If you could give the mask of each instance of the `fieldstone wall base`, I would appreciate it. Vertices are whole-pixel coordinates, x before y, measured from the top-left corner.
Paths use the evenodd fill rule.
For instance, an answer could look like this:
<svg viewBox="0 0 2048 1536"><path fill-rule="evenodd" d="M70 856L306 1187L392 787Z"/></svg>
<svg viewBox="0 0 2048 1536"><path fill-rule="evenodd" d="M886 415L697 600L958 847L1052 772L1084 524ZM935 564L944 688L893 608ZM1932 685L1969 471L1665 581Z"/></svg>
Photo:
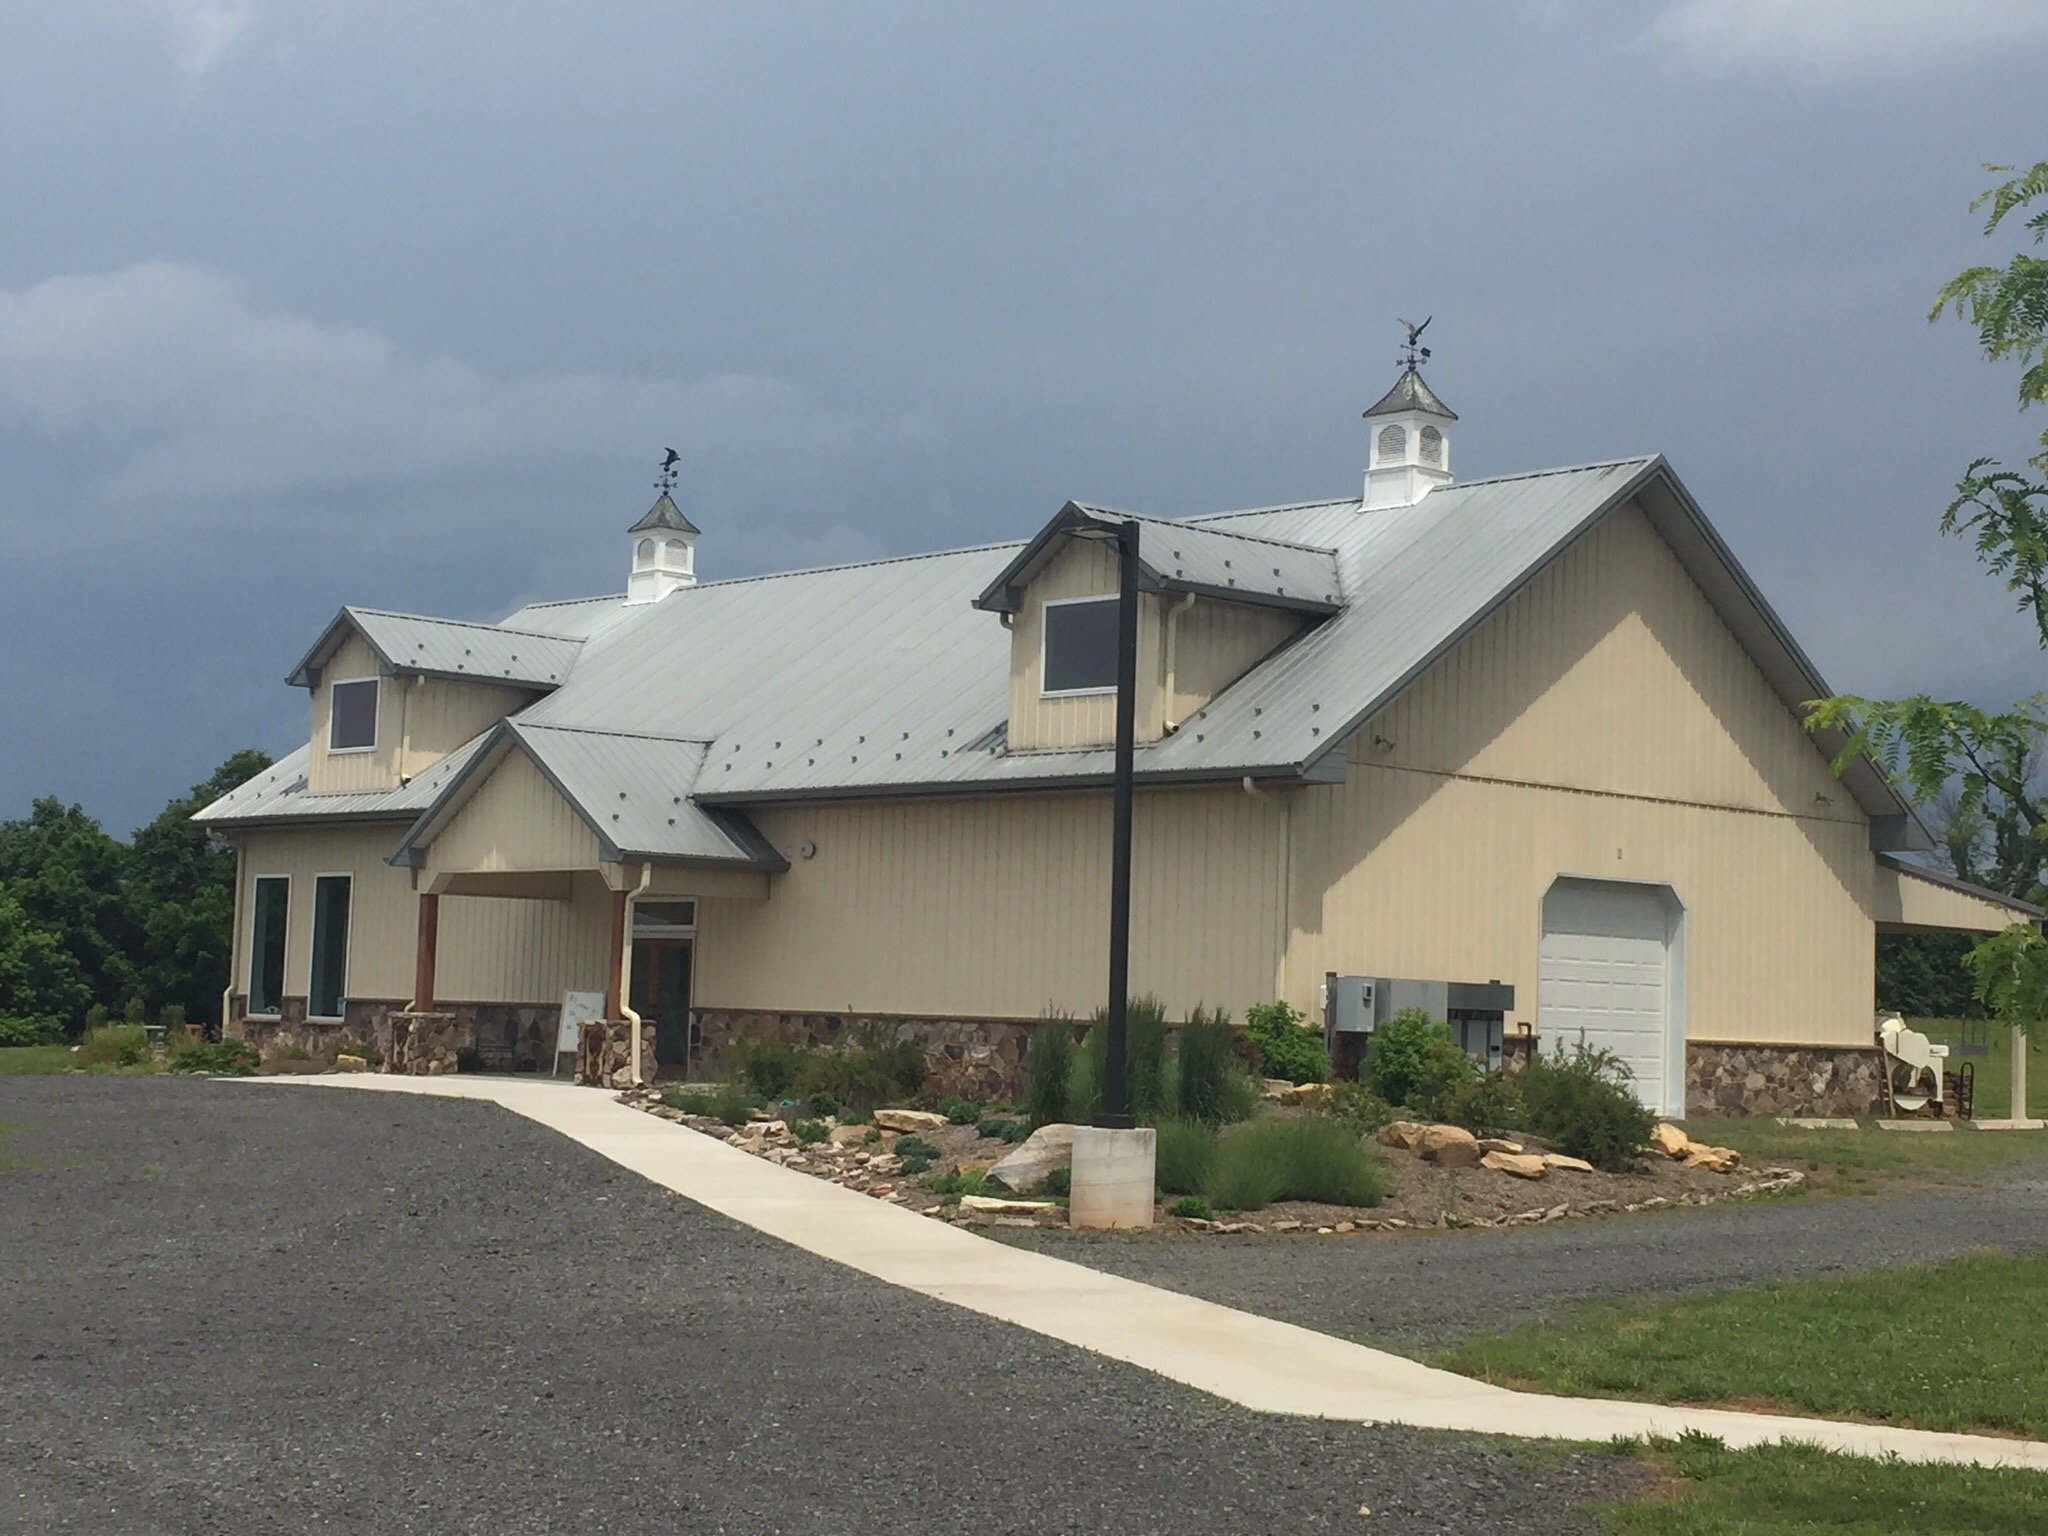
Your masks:
<svg viewBox="0 0 2048 1536"><path fill-rule="evenodd" d="M1879 1111L1884 1099L1883 1057L1877 1047L1832 1047L1692 1042L1687 1046L1686 1107L1687 1115L1742 1115L1865 1116Z"/></svg>
<svg viewBox="0 0 2048 1536"><path fill-rule="evenodd" d="M576 1060L575 1081L579 1084L623 1089L638 1086L633 1077L631 1057L631 1025L625 1020L602 1020L583 1023ZM652 1079L656 1066L654 1022L644 1020L641 1025L641 1076Z"/></svg>
<svg viewBox="0 0 2048 1536"><path fill-rule="evenodd" d="M1023 1093L1025 1052L1038 1021L976 1020L705 1009L695 1013L700 1038L692 1061L694 1076L712 1081L728 1076L730 1047L742 1039L770 1039L808 1050L851 1049L871 1043L910 1040L920 1044L926 1056L929 1086L936 1093L983 1099L1012 1099Z"/></svg>
<svg viewBox="0 0 2048 1536"><path fill-rule="evenodd" d="M403 1012L392 1015L390 1049L385 1052L384 1071L404 1075L448 1075L458 1070L458 1051L471 1045L470 1020L449 1012Z"/></svg>
<svg viewBox="0 0 2048 1536"><path fill-rule="evenodd" d="M388 1055L391 1016L405 1009L405 1003L385 1000L351 1001L342 1020L308 1020L305 997L284 998L278 1019L247 1018L245 1000L239 997L222 1030L223 1038L243 1040L267 1060L297 1048L317 1057L330 1057L341 1052Z"/></svg>

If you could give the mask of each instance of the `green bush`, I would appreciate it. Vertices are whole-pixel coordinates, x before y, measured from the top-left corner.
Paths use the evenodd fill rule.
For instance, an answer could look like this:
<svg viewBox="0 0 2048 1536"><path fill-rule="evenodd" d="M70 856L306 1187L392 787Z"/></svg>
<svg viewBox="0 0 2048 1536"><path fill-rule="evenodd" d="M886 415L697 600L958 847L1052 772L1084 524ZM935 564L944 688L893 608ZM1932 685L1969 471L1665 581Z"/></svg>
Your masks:
<svg viewBox="0 0 2048 1536"><path fill-rule="evenodd" d="M807 1053L786 1042L764 1037L754 1037L734 1042L729 1051L729 1075L769 1102L778 1101L790 1095L806 1062Z"/></svg>
<svg viewBox="0 0 2048 1536"><path fill-rule="evenodd" d="M1437 1117L1480 1134L1497 1135L1520 1129L1525 1124L1526 1110L1518 1080L1501 1072L1483 1073L1451 1093Z"/></svg>
<svg viewBox="0 0 2048 1536"><path fill-rule="evenodd" d="M85 1011L80 1038L108 1025L111 1019L110 1012L104 1005L94 1004Z"/></svg>
<svg viewBox="0 0 2048 1536"><path fill-rule="evenodd" d="M1283 1198L1351 1206L1376 1206L1384 1195L1384 1167L1343 1122L1322 1116L1266 1118L1227 1130L1218 1138L1213 1168L1204 1192L1217 1207L1253 1210Z"/></svg>
<svg viewBox="0 0 2048 1536"><path fill-rule="evenodd" d="M1552 1057L1534 1056L1524 1073L1521 1088L1528 1127L1563 1151L1611 1172L1626 1172L1647 1143L1656 1120L1629 1089L1630 1071L1612 1052L1588 1046L1582 1035L1569 1052L1561 1046Z"/></svg>
<svg viewBox="0 0 2048 1536"><path fill-rule="evenodd" d="M140 1024L103 1024L87 1033L76 1051L76 1061L82 1067L123 1068L138 1066L149 1062L153 1055L146 1031Z"/></svg>
<svg viewBox="0 0 2048 1536"><path fill-rule="evenodd" d="M815 1116L826 1118L835 1118L840 1107L837 1100L828 1092L816 1092L808 1095L807 1100L810 1109Z"/></svg>
<svg viewBox="0 0 2048 1536"><path fill-rule="evenodd" d="M1025 1121L1019 1118L990 1116L982 1119L976 1123L975 1128L979 1135L1002 1141L1006 1144L1014 1145L1024 1140L1029 1133L1029 1128Z"/></svg>
<svg viewBox="0 0 2048 1536"><path fill-rule="evenodd" d="M660 1102L665 1106L694 1117L707 1118L717 1118L718 1096L714 1090L699 1087L666 1091L661 1096Z"/></svg>
<svg viewBox="0 0 2048 1536"><path fill-rule="evenodd" d="M1200 1122L1166 1117L1156 1127L1155 1180L1159 1188L1171 1194L1199 1194L1207 1188L1215 1159L1217 1140L1214 1128Z"/></svg>
<svg viewBox="0 0 2048 1536"><path fill-rule="evenodd" d="M821 1098L864 1115L879 1104L913 1096L922 1086L928 1069L922 1048L914 1041L871 1041L849 1049L802 1054L792 1083L784 1092L793 1091L816 1107Z"/></svg>
<svg viewBox="0 0 2048 1536"><path fill-rule="evenodd" d="M1450 1103L1458 1093L1478 1080L1482 1071L1473 1056L1448 1038L1430 1041L1415 1072L1406 1103L1430 1121L1447 1120Z"/></svg>
<svg viewBox="0 0 2048 1536"><path fill-rule="evenodd" d="M245 1042L236 1040L190 1044L170 1055L167 1069L177 1072L203 1073L217 1075L242 1076L252 1074L259 1065L258 1052Z"/></svg>
<svg viewBox="0 0 2048 1536"><path fill-rule="evenodd" d="M1306 1026L1306 1017L1283 1001L1253 1005L1247 1012L1246 1033L1259 1052L1260 1070L1269 1078L1283 1079L1296 1084L1329 1080L1330 1062L1320 1031Z"/></svg>
<svg viewBox="0 0 2048 1536"><path fill-rule="evenodd" d="M1128 998L1125 1019L1125 1100L1127 1112L1142 1123L1156 1119L1164 1106L1165 1072L1165 1019L1163 1003L1150 994ZM1083 1045L1079 1070L1073 1074L1069 1096L1069 1118L1078 1125L1092 1122L1100 1106L1106 1066L1109 1034L1106 1009L1097 1009Z"/></svg>
<svg viewBox="0 0 2048 1536"><path fill-rule="evenodd" d="M146 1016L145 1001L141 994L134 994L129 997L125 1005L122 1022L128 1025L143 1026Z"/></svg>
<svg viewBox="0 0 2048 1536"><path fill-rule="evenodd" d="M1419 1008L1401 1009L1372 1033L1361 1079L1391 1105L1409 1104L1432 1044L1450 1042L1449 1028Z"/></svg>
<svg viewBox="0 0 2048 1536"><path fill-rule="evenodd" d="M1257 1088L1236 1061L1227 1012L1210 1013L1198 1006L1181 1032L1175 1064L1174 1109L1180 1118L1216 1125L1249 1118L1257 1104Z"/></svg>
<svg viewBox="0 0 2048 1536"><path fill-rule="evenodd" d="M826 1141L829 1137L829 1130L821 1120L806 1118L796 1120L790 1124L791 1133L800 1145L812 1145Z"/></svg>
<svg viewBox="0 0 2048 1536"><path fill-rule="evenodd" d="M900 1162L903 1172L914 1176L924 1173L938 1157L938 1149L915 1134L906 1134L898 1137L889 1150Z"/></svg>
<svg viewBox="0 0 2048 1536"><path fill-rule="evenodd" d="M1212 1206L1206 1198L1199 1196L1182 1196L1175 1199L1168 1208L1169 1216L1201 1220L1209 1220L1212 1215Z"/></svg>
<svg viewBox="0 0 2048 1536"><path fill-rule="evenodd" d="M692 1089L668 1092L662 1096L662 1102L687 1114L716 1119L733 1128L748 1124L760 1102L742 1083L728 1082L709 1089Z"/></svg>
<svg viewBox="0 0 2048 1536"><path fill-rule="evenodd" d="M0 1048L15 1048L54 1045L62 1040L62 1027L56 1018L32 1018L0 1015Z"/></svg>
<svg viewBox="0 0 2048 1536"><path fill-rule="evenodd" d="M1024 1102L1025 1117L1032 1128L1063 1121L1066 1117L1075 1055L1071 1025L1064 1018L1049 1018L1034 1027L1030 1036L1025 1059L1026 1083Z"/></svg>
<svg viewBox="0 0 2048 1536"><path fill-rule="evenodd" d="M1401 1117L1401 1110L1388 1103L1363 1082L1337 1081L1330 1084L1331 1092L1319 1107L1322 1112L1347 1124L1360 1136L1372 1136L1386 1125Z"/></svg>
<svg viewBox="0 0 2048 1536"><path fill-rule="evenodd" d="M1069 1196L1071 1189L1071 1169L1066 1167L1059 1167L1051 1170L1043 1182L1044 1193L1050 1197L1063 1198Z"/></svg>
<svg viewBox="0 0 2048 1536"><path fill-rule="evenodd" d="M175 1037L183 1033L186 1024L185 1009L181 1004L167 1003L158 1011L158 1027L163 1030L167 1039Z"/></svg>
<svg viewBox="0 0 2048 1536"><path fill-rule="evenodd" d="M965 1195L1006 1197L1010 1192L990 1184L983 1171L965 1172L957 1170L925 1179L925 1187L939 1195L950 1204Z"/></svg>
<svg viewBox="0 0 2048 1536"><path fill-rule="evenodd" d="M976 1125L984 1113L983 1106L973 1101L954 1096L946 1096L939 1101L936 1111L946 1116L950 1123L958 1125Z"/></svg>

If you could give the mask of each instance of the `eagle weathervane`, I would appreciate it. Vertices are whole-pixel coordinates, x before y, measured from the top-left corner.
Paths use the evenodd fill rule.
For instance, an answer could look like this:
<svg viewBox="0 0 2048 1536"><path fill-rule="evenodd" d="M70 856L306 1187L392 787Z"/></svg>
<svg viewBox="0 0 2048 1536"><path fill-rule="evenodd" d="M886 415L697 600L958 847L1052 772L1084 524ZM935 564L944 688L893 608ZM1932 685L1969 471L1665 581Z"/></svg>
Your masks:
<svg viewBox="0 0 2048 1536"><path fill-rule="evenodd" d="M1400 318L1399 323L1406 328L1407 336L1403 353L1396 361L1409 370L1417 369L1420 362L1429 360L1432 349L1420 345L1420 337L1433 320L1433 313L1418 324Z"/></svg>
<svg viewBox="0 0 2048 1536"><path fill-rule="evenodd" d="M663 495L671 494L678 477L677 465L681 456L672 448L665 448L665 457L661 465L656 487Z"/></svg>

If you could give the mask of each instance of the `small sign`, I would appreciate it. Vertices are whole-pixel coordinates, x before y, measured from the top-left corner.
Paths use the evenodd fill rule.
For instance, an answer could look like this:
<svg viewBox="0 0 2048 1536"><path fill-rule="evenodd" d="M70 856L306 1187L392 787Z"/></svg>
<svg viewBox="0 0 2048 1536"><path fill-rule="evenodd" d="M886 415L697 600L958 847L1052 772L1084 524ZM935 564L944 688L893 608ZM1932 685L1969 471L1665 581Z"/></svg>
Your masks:
<svg viewBox="0 0 2048 1536"><path fill-rule="evenodd" d="M555 1071L559 1072L560 1056L565 1053L573 1054L579 1049L582 1024L603 1019L605 999L603 993L570 991L564 994L560 1015Z"/></svg>

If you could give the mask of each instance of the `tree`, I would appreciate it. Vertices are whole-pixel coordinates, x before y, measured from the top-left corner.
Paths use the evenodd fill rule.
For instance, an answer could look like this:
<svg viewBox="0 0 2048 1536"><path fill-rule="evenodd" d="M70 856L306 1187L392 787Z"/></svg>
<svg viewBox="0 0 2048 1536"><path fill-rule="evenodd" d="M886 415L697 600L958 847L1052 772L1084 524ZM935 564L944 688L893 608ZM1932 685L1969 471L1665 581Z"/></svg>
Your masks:
<svg viewBox="0 0 2048 1536"><path fill-rule="evenodd" d="M1959 875L2038 902L2048 889L2048 806L2033 782L2048 721L2048 694L2037 693L2000 712L1922 694L1892 701L1843 695L1813 703L1807 718L1811 729L1839 729L1847 738L1834 763L1837 773L1867 754L1924 803L1946 803L1946 850ZM1969 463L1940 521L1942 532L1972 537L1977 558L2034 621L2040 646L2048 651L2048 484L1982 456ZM1986 358L2020 362L2019 407L2048 401L2048 260L2022 248L2004 264L1967 267L1940 290L1928 318L1932 322L1951 312L1975 325ZM2031 924L2016 924L1965 955L1979 997L1999 1018L2033 1027L2048 1013L2048 942ZM1983 234L1993 237L2010 216L2048 200L2048 160L1987 189L1971 206L1990 209ZM1931 1001L1947 994L1938 977L1940 949L1925 941L1894 954L1880 984ZM2024 219L2034 247L2048 245L2048 205ZM2048 429L2029 468L2048 473Z"/></svg>
<svg viewBox="0 0 2048 1536"><path fill-rule="evenodd" d="M88 992L84 1007L96 1002L118 1014L134 990L134 962L140 938L127 895L128 849L82 809L50 797L34 801L28 819L0 823L0 890L19 905L31 925L53 933ZM77 1029L80 1017L68 1018L66 1028Z"/></svg>
<svg viewBox="0 0 2048 1536"><path fill-rule="evenodd" d="M32 919L19 902L0 890L0 1047L53 1043L90 1003L91 991L58 931Z"/></svg>

